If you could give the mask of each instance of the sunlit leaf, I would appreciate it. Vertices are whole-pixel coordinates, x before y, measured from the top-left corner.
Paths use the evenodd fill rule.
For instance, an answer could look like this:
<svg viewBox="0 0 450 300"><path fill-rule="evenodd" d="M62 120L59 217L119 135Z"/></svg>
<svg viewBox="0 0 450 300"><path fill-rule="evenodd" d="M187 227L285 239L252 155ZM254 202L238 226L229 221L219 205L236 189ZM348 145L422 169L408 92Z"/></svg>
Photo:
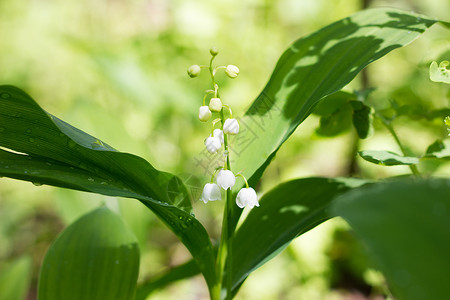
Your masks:
<svg viewBox="0 0 450 300"><path fill-rule="evenodd" d="M383 151L368 150L364 151L357 152L364 160L380 165L388 166L405 165L411 165L420 163L419 158L415 157L405 157L389 151Z"/></svg>
<svg viewBox="0 0 450 300"><path fill-rule="evenodd" d="M448 68L449 64L450 65L449 61L442 61L439 65L434 60L430 66L429 72L430 80L437 82L449 83L450 85L450 71Z"/></svg>
<svg viewBox="0 0 450 300"><path fill-rule="evenodd" d="M46 112L29 96L18 88L10 86L0 86L0 146L5 148L0 149L0 176L30 181L37 185L44 184L113 196L136 198L154 212L178 237L186 245L201 269L210 288L215 284L214 258L213 249L208 234L202 225L191 215L192 207L186 188L179 178L171 174L159 171L142 158L131 154L119 152L100 140L89 135Z"/></svg>
<svg viewBox="0 0 450 300"><path fill-rule="evenodd" d="M233 240L233 258L232 262L233 288L238 288L242 282L250 273L275 256L281 251L295 238L330 218L328 211L331 202L338 195L354 187L359 186L366 181L351 179L305 178L283 183L267 193L260 199L260 207L253 208L243 223L239 228Z"/></svg>
<svg viewBox="0 0 450 300"><path fill-rule="evenodd" d="M367 65L395 49L409 44L436 22L425 16L390 8L377 8L359 12L349 17L336 22L294 42L281 56L270 79L266 86L240 121L242 131L232 144L232 153L234 161L233 169L241 171L247 178L252 177L251 183L255 184L282 144L312 111L322 98L340 90L347 84ZM236 223L242 211L235 209L234 214ZM235 192L240 188L236 185Z"/></svg>
<svg viewBox="0 0 450 300"><path fill-rule="evenodd" d="M446 299L450 293L450 287L448 283L448 276L450 268L450 210L450 181L437 179L423 180L417 180L411 181L406 181L379 183L366 187L359 188L344 194L334 201L333 211L344 218L350 225L356 234L368 249L368 253L386 277L396 299L420 300L425 299Z"/></svg>

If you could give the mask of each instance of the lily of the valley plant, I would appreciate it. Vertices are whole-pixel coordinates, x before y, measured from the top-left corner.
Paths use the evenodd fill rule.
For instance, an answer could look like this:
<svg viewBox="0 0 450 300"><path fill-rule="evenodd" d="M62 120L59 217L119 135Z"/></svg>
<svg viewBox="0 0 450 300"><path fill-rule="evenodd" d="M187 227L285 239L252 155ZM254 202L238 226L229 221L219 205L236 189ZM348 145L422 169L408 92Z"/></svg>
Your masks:
<svg viewBox="0 0 450 300"><path fill-rule="evenodd" d="M345 219L365 246L386 279L391 293L398 299L447 299L450 292L448 281L450 266L450 179L433 177L433 169L421 167L424 161L433 161L435 165L443 165L450 157L450 147L445 130L434 132L436 139L421 156L411 153L400 135L395 130L397 115L406 114L392 99L391 107L379 108L375 103L385 100L371 94L369 88L351 92L342 90L369 64L397 48L408 45L435 24L450 25L425 16L399 10L378 8L359 12L297 40L282 54L267 84L245 113L235 118L216 80L215 74L222 71L233 80L239 75L239 67L232 65L214 67L213 62L219 52L215 47L210 50L211 58L208 65L194 65L188 68L188 75L193 78L208 72L212 86L206 91L198 111L198 119L206 124L204 145L210 154L223 155L223 163L216 165L209 182L205 182L199 202L224 200L220 242L214 245L205 228L194 215L191 195L183 182L175 175L158 170L141 157L118 151L104 142L78 129L45 111L24 90L8 85L0 85L0 176L29 181L38 186L43 184L111 196L137 199L156 215L179 239L191 253L192 260L170 270L155 279L144 280L137 286L139 270L139 248L135 237L118 216L104 207L82 217L65 229L50 248L43 261L39 278L39 300L84 299L145 300L152 292L176 280L202 273L212 300L233 299L252 272L286 248L292 240L331 218L339 216ZM320 118L317 133L329 137L350 131L356 141L370 137L374 118L386 127L396 143L396 149L389 151L351 150L363 159L359 163L374 163L378 166L406 165L411 173L394 179L308 177L283 182L258 196L254 188L282 145L312 112ZM448 62L431 64L429 85L449 83ZM438 118L440 126L448 110L441 108L427 114L426 119ZM241 218L244 207L249 211L245 218ZM240 142L230 143L234 134ZM407 111L421 111L421 106Z"/></svg>

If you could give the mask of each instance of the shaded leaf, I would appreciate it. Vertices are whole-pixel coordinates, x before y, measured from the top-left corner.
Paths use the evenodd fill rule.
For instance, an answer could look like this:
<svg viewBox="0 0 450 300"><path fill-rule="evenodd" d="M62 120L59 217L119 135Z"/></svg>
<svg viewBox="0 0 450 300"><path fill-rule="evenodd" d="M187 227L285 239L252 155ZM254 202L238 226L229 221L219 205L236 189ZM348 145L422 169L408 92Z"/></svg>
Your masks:
<svg viewBox="0 0 450 300"><path fill-rule="evenodd" d="M360 139L364 139L370 136L373 131L372 122L373 124L373 118L370 107L359 101L353 101L351 102L353 109L353 116L352 118L353 124Z"/></svg>
<svg viewBox="0 0 450 300"><path fill-rule="evenodd" d="M346 131L351 127L352 111L351 106L347 103L339 108L330 115L322 116L319 122L319 128L317 128L316 133L319 135L329 137L335 136L342 133Z"/></svg>
<svg viewBox="0 0 450 300"><path fill-rule="evenodd" d="M399 299L417 300L428 299L446 299L450 293L450 287L448 283L448 276L450 268L450 210L450 181L441 179L417 180L411 181L404 181L380 183L365 187L359 188L344 194L334 201L333 210L336 214L341 216L347 221L369 251L368 253L385 275L394 294Z"/></svg>
<svg viewBox="0 0 450 300"><path fill-rule="evenodd" d="M242 282L250 273L275 256L281 251L295 238L330 218L328 211L331 202L338 195L354 187L359 186L366 182L361 180L338 178L334 179L322 178L306 178L290 181L282 184L265 194L260 200L260 207L253 208L237 231L233 241L232 282L235 289L239 287Z"/></svg>
<svg viewBox="0 0 450 300"><path fill-rule="evenodd" d="M368 150L364 151L357 152L364 160L380 165L388 166L405 165L411 165L419 163L419 158L415 157L405 157L389 151L383 151Z"/></svg>
<svg viewBox="0 0 450 300"><path fill-rule="evenodd" d="M5 148L0 150L0 176L30 181L37 185L44 184L113 196L125 197L138 199L158 216L178 237L186 246L193 256L203 273L210 288L215 284L215 274L214 265L215 257L209 237L205 229L191 214L192 209L187 190L179 178L171 174L159 171L142 158L126 153L119 152L100 140L89 135L44 111L32 98L18 88L10 86L0 86L0 146Z"/></svg>
<svg viewBox="0 0 450 300"><path fill-rule="evenodd" d="M73 299L100 300L106 299L127 300L134 298L139 268L139 250L137 241L135 236L124 224L120 217L104 206L84 215L64 230L50 247L43 261L39 281L38 294L39 300L58 300L62 299L69 300Z"/></svg>
<svg viewBox="0 0 450 300"><path fill-rule="evenodd" d="M431 158L446 159L450 159L450 140L446 139L448 140L441 141L443 140L437 140L427 148L426 153L423 158Z"/></svg>

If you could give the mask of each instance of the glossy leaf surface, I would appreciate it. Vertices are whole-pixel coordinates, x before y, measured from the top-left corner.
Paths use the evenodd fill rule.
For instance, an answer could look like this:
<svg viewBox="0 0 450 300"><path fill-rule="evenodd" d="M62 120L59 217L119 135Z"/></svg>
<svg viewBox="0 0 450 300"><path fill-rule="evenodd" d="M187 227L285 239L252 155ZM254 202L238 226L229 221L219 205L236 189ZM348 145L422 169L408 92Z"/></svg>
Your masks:
<svg viewBox="0 0 450 300"><path fill-rule="evenodd" d="M210 288L214 285L215 279L214 263L215 259L213 249L206 230L191 214L192 210L188 193L180 179L171 174L159 171L142 158L126 153L119 152L100 140L89 135L44 111L32 98L20 89L10 86L0 86L0 146L5 148L0 149L0 176L30 181L37 185L44 184L113 196L136 198L150 209L174 232L190 251L205 277Z"/></svg>

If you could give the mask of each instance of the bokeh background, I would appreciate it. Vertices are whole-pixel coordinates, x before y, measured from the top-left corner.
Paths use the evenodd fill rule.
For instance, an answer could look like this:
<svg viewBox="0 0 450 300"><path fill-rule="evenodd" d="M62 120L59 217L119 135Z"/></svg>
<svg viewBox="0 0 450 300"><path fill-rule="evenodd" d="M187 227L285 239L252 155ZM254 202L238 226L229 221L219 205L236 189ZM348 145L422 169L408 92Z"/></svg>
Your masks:
<svg viewBox="0 0 450 300"><path fill-rule="evenodd" d="M387 6L416 11L437 19L448 20L449 0L372 1L348 0L279 0L218 1L146 0L73 1L51 0L0 0L0 84L12 84L24 89L47 111L106 142L121 151L136 154L149 160L156 168L181 175L195 196L209 177L207 170L199 161L204 160L203 141L210 129L197 120L198 107L209 84L207 76L191 80L186 73L188 65L208 63L210 46L219 48L218 64L236 64L242 71L235 81L219 75L222 98L233 107L234 114L241 115L265 85L280 55L296 39L366 7ZM107 197L43 186L0 178L0 275L12 263L21 259L30 264L30 284L23 299L36 299L37 278L40 264L50 243L63 228L82 214L104 203L119 213L137 235L143 253L139 281L145 281L189 259L189 253L151 212L134 200ZM281 254L249 277L236 299L381 299L386 290L384 279L367 258L346 224L335 218L299 238ZM259 192L263 193L281 181L306 176L353 176L375 178L407 174L408 168L374 166L356 157L355 150L360 149L399 151L390 134L375 122L375 135L359 143L352 130L330 139L317 136L318 118L313 116L305 121L281 149L260 183ZM397 50L366 68L367 82L359 76L345 89L350 91L369 86L377 88L372 99L382 107L391 99L404 103L412 103L427 110L448 107L448 87L428 80L428 66L432 60L450 59L449 31L435 25L422 37L406 48ZM447 136L441 120L428 120L405 116L396 121L395 126L406 145L413 153L420 154L436 139ZM206 285L200 275L171 285L164 290L154 292L148 299L207 299ZM203 204L197 200L193 205L197 216L216 240L220 232L222 202ZM440 176L448 176L449 167L427 164L419 167Z"/></svg>

